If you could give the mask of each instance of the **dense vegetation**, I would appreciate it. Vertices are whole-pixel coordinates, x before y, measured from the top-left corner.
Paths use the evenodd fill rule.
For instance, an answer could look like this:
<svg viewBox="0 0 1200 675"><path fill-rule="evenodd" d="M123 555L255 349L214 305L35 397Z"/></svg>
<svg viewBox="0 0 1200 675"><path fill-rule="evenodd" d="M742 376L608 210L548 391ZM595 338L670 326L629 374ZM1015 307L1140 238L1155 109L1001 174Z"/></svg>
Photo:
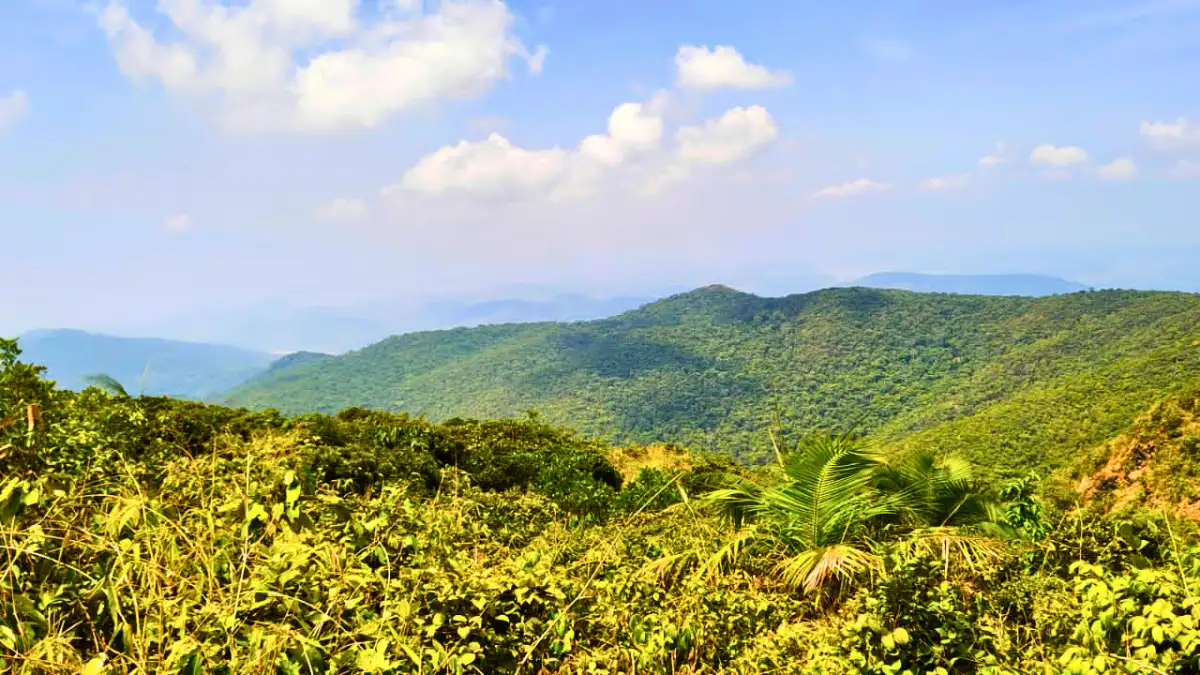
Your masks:
<svg viewBox="0 0 1200 675"><path fill-rule="evenodd" d="M773 465L753 470L672 447L612 449L546 425L535 417L487 422L453 419L441 424L363 409L295 417L88 389L81 393L57 390L6 341L0 343L0 670L22 673L737 673L1187 673L1200 669L1200 553L1187 522L1139 510L1136 500L1078 508L1074 491L1024 478L1001 484L980 482L963 461L919 451L900 458L881 455L869 437L821 432L793 438L773 432ZM1181 470L1194 464L1200 389L1176 392L1079 468L1083 475L1122 461L1121 450L1160 441L1155 458Z"/></svg>
<svg viewBox="0 0 1200 675"><path fill-rule="evenodd" d="M1008 476L1032 468L1057 467L1118 433L1136 413L1164 394L1200 376L1200 296L1180 293L1105 291L1037 298L940 295L848 288L770 299L714 286L660 301L611 319L583 323L507 325L403 335L337 358L281 369L250 382L228 398L232 404L297 413L359 407L429 415L434 420L454 416L509 417L535 408L550 421L614 443L671 442L746 458L769 456L765 433L780 410L784 427L794 430L859 425L876 437L904 445L956 452L988 469Z"/></svg>
<svg viewBox="0 0 1200 675"><path fill-rule="evenodd" d="M220 345L151 338L118 337L75 330L37 330L21 337L22 348L29 361L47 366L49 375L62 388L78 390L88 386L90 376L102 373L114 379L131 392L199 399L225 392L266 370L276 357L267 353Z"/></svg>

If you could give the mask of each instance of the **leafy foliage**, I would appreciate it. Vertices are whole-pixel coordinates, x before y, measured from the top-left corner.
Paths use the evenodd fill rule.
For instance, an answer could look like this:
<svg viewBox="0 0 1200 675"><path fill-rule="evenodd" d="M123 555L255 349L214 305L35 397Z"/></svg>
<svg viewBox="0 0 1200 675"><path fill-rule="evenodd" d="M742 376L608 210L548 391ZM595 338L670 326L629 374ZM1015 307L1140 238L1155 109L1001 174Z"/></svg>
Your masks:
<svg viewBox="0 0 1200 675"><path fill-rule="evenodd" d="M609 448L530 417L495 421L452 420L442 423L359 409L293 418L152 397L115 396L94 387L77 394L55 390L7 340L0 343L0 662L0 672L33 673L622 673L670 674L1192 672L1197 669L1200 554L1192 528L1157 514L1085 508L1062 510L1027 478L990 488L973 480L963 463L914 455L883 458L850 435L805 436L774 468L738 469L726 458L685 453L675 448ZM783 558L811 546L857 546L877 562L859 571L846 568L839 594L802 594L774 573ZM922 541L999 523L1024 535L997 541L998 552L973 566L953 565ZM744 527L737 530L705 506L743 489ZM757 526L768 537L746 538L746 529Z"/></svg>

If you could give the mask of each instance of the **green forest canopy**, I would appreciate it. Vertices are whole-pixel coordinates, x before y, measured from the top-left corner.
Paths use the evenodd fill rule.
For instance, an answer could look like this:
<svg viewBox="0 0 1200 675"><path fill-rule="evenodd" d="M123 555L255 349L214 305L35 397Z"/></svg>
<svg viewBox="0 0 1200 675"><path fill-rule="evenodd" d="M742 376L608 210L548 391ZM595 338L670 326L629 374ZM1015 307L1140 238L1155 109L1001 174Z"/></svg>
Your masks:
<svg viewBox="0 0 1200 675"><path fill-rule="evenodd" d="M615 443L669 441L746 458L763 458L768 450L765 432L778 414L791 430L855 425L901 449L918 446L956 452L1003 474L1031 467L1052 467L1114 435L1139 411L1166 393L1200 376L1200 295L1166 292L1112 291L1084 292L1041 298L970 296L856 288L830 289L780 298L761 298L716 285L668 298L610 319L589 322L516 324L400 335L342 356L275 370L239 387L225 399L232 404L291 413L332 412L354 406L427 415L433 419L510 417L534 408L551 421Z"/></svg>

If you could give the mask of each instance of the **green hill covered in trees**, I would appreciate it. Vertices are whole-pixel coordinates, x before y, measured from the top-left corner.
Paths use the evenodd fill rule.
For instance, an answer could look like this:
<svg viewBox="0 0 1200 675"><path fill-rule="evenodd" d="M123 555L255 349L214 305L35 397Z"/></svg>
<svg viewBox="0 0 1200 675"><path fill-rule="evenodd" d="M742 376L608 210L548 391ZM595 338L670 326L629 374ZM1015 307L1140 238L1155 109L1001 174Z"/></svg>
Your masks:
<svg viewBox="0 0 1200 675"><path fill-rule="evenodd" d="M930 294L859 288L830 289L780 298L761 298L717 285L664 299L613 318L591 322L514 324L396 336L361 350L264 374L232 392L225 400L235 405L297 413L359 407L426 415L432 419L511 417L533 408L548 420L615 443L668 441L745 458L762 458L770 451L765 430L779 418L786 430L856 426L900 449L919 447L958 452L999 473L1058 466L1119 432L1137 412L1168 392L1200 377L1200 294L1120 291L1084 292L1040 298Z"/></svg>

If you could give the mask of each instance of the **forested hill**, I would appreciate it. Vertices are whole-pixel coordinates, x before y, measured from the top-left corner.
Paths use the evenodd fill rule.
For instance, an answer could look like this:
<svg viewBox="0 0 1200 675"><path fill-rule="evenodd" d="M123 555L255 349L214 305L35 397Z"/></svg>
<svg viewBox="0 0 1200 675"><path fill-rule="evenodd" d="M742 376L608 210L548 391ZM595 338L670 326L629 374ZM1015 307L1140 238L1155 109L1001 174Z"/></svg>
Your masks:
<svg viewBox="0 0 1200 675"><path fill-rule="evenodd" d="M1200 294L1117 291L1084 292L1041 298L922 294L904 291L841 288L779 298L761 298L716 285L665 299L610 319L580 323L504 325L397 336L349 354L269 372L232 392L229 403L292 413L337 410L354 406L427 414L430 418L514 416L533 408L551 420L615 442L664 440L746 456L761 455L768 447L765 431L778 411L791 429L860 423L866 431L899 444L957 450L1004 473L1057 464L1115 434L1143 407L1200 376Z"/></svg>

